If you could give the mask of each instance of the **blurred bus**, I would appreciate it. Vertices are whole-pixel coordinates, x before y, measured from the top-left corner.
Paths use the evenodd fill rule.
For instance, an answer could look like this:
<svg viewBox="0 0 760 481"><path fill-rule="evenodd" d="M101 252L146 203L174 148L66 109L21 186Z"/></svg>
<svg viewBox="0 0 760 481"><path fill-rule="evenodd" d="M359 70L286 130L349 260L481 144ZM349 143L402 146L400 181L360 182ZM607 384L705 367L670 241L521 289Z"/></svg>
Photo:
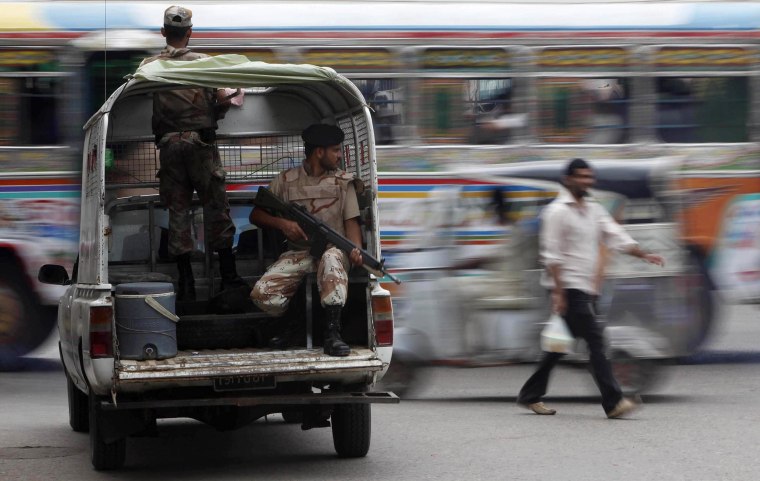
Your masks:
<svg viewBox="0 0 760 481"><path fill-rule="evenodd" d="M475 207L485 211L495 186L482 178L467 180L449 173L461 167L477 168L521 161L583 158L640 160L665 157L682 159L677 191L685 200L681 216L684 238L707 272L738 300L760 300L760 236L755 221L760 187L760 104L754 94L760 85L760 5L750 2L513 3L492 1L458 3L403 1L371 2L335 0L331 2L179 2L194 10L192 48L209 54L238 53L259 61L329 65L354 81L375 111L374 140L378 147L383 252L417 247L421 223L409 222L417 210L409 203L428 199L432 192L457 185ZM158 51L164 43L158 32L163 11L170 1L99 1L0 2L0 172L0 212L12 211L3 225L9 232L21 230L35 239L65 239L77 243L77 173L71 168L84 120L146 55ZM17 299L5 312L19 312L19 300L37 289L31 273L26 283L12 283L13 275L0 279L0 300ZM17 328L19 315L0 315L0 342L8 345L25 331ZM499 230L479 231L458 240L462 243L489 244L497 242ZM23 272L18 248L11 245L0 252ZM506 200L537 197L518 188L503 190ZM53 241L49 256L65 256L77 250ZM43 202L51 215L34 216L36 202ZM630 202L631 216L648 206ZM347 156L348 163L364 160Z"/></svg>
<svg viewBox="0 0 760 481"><path fill-rule="evenodd" d="M79 244L81 159L82 127L85 122L144 57L163 47L163 39L154 32L139 30L104 35L103 30L77 28L78 16L85 22L93 17L94 2L81 4L69 12L63 2L16 3L0 2L3 13L0 17L0 369L14 369L18 364L19 358L44 342L52 331L59 299L65 288L37 282L37 274L41 266L48 263L74 267Z"/></svg>

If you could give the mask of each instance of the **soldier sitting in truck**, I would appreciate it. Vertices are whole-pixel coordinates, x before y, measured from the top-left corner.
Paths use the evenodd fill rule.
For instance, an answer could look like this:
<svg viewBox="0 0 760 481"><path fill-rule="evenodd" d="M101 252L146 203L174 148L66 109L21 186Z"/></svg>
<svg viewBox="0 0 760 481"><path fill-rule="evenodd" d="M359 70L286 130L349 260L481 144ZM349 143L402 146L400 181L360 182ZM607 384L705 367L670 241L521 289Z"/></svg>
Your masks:
<svg viewBox="0 0 760 481"><path fill-rule="evenodd" d="M280 315L285 312L299 284L305 275L316 270L321 302L327 313L327 326L324 338L324 353L333 356L347 356L350 352L349 346L342 340L340 318L347 296L349 261L351 265L361 266L363 261L360 249L353 249L349 255L334 246L330 246L317 260L309 252L311 242L297 222L272 215L260 207L255 207L250 216L250 222L262 227L279 229L288 238L288 251L282 254L255 285L251 293L252 300L259 308L272 315ZM342 158L341 145L344 139L344 132L336 126L314 123L302 132L306 157L301 166L286 170L273 179L269 187L273 194L287 202L292 201L304 206L315 216L359 246L363 244L358 218L360 214L354 183L354 177L337 168ZM287 335L273 340L275 347L284 347L288 341Z"/></svg>

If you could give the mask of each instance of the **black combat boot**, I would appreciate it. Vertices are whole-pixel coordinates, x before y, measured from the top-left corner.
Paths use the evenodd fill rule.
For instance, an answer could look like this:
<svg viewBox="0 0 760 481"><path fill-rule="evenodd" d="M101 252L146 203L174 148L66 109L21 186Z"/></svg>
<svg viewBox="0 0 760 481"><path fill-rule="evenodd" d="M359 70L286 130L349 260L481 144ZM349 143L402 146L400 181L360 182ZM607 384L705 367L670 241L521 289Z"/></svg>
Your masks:
<svg viewBox="0 0 760 481"><path fill-rule="evenodd" d="M277 328L275 336L269 339L268 344L270 348L283 350L294 346L305 345L305 339L306 335L303 327L305 316L303 303L290 301L286 311L282 316L277 318Z"/></svg>
<svg viewBox="0 0 760 481"><path fill-rule="evenodd" d="M268 347L275 349L284 350L299 343L298 334L299 334L299 330L293 319L286 319L278 334L268 340Z"/></svg>
<svg viewBox="0 0 760 481"><path fill-rule="evenodd" d="M177 294L176 299L178 301L195 301L196 297L194 283L194 279L191 262L191 253L186 253L175 257L178 268Z"/></svg>
<svg viewBox="0 0 760 481"><path fill-rule="evenodd" d="M340 318L342 306L326 306L325 309L327 315L326 326L323 343L324 347L324 353L331 356L348 356L350 352L350 348L341 338L340 333L341 327Z"/></svg>
<svg viewBox="0 0 760 481"><path fill-rule="evenodd" d="M217 250L219 261L219 267L221 279L221 290L223 291L228 289L244 287L251 287L237 274L236 267L236 260L231 248Z"/></svg>

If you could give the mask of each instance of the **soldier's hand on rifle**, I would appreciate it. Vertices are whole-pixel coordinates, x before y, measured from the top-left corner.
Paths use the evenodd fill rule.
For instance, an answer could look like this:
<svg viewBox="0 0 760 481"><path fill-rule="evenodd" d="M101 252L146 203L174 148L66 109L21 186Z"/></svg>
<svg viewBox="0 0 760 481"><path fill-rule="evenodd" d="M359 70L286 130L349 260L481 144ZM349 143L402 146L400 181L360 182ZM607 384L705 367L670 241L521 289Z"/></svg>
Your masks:
<svg viewBox="0 0 760 481"><path fill-rule="evenodd" d="M349 259L352 264L356 266L360 266L363 265L363 260L361 252L359 248L355 248L350 252L349 257Z"/></svg>
<svg viewBox="0 0 760 481"><path fill-rule="evenodd" d="M281 230L288 240L295 242L301 240L308 240L308 237L297 222L285 219L282 219Z"/></svg>

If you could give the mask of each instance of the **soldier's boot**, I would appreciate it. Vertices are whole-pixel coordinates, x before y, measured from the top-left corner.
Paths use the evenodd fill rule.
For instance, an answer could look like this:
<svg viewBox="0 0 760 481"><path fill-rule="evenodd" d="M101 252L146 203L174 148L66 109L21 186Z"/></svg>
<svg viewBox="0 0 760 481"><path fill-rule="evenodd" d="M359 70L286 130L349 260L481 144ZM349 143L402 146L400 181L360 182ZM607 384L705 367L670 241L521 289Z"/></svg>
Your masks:
<svg viewBox="0 0 760 481"><path fill-rule="evenodd" d="M196 297L193 273L192 271L191 256L189 252L176 257L178 272L177 292L176 299L178 301L195 301Z"/></svg>
<svg viewBox="0 0 760 481"><path fill-rule="evenodd" d="M300 302L291 302L288 307L284 315L279 318L278 332L275 336L269 339L268 344L270 348L283 350L293 346L302 345L305 338L303 331L300 327L305 316L303 306Z"/></svg>
<svg viewBox="0 0 760 481"><path fill-rule="evenodd" d="M299 343L298 336L298 328L293 319L285 319L284 324L281 329L280 332L268 340L268 347L275 349L284 350Z"/></svg>
<svg viewBox="0 0 760 481"><path fill-rule="evenodd" d="M325 331L323 344L324 346L324 353L331 356L348 356L350 353L350 348L342 339L340 335L341 327L340 317L342 306L325 306L327 317L327 327Z"/></svg>
<svg viewBox="0 0 760 481"><path fill-rule="evenodd" d="M236 270L236 260L231 248L225 248L217 251L219 260L219 267L221 279L221 289L222 291L233 288L250 287L238 274Z"/></svg>

